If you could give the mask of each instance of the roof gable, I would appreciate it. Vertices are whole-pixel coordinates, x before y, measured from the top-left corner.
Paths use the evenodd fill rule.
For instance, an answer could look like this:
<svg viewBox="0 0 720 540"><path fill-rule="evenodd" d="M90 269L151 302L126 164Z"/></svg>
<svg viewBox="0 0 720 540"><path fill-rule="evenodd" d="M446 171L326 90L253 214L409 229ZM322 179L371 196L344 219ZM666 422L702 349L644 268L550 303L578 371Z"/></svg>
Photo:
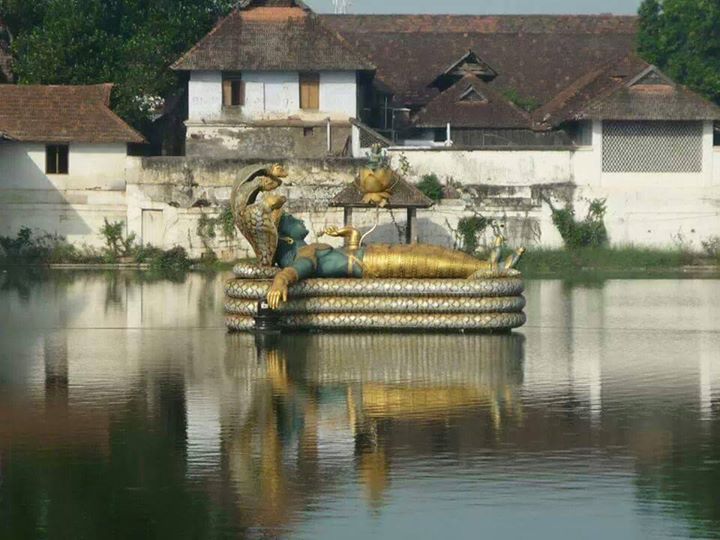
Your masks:
<svg viewBox="0 0 720 540"><path fill-rule="evenodd" d="M487 103L488 100L475 86L469 85L465 91L459 96L457 102L471 102L473 103L478 102Z"/></svg>
<svg viewBox="0 0 720 540"><path fill-rule="evenodd" d="M531 127L530 116L492 88L491 85L473 75L466 75L451 87L440 94L417 113L413 121L415 127L444 127L448 122L457 127L488 128L509 128L526 129Z"/></svg>
<svg viewBox="0 0 720 540"><path fill-rule="evenodd" d="M439 94L440 89L432 84L439 75L458 62L458 57L472 51L498 75L491 84L497 87L515 90L521 97L542 104L546 103L571 83L595 67L625 55L634 48L636 17L600 16L476 16L416 15L321 15L323 20L372 61L377 67L376 80L380 79L394 97L394 105L413 108L423 106Z"/></svg>
<svg viewBox="0 0 720 540"><path fill-rule="evenodd" d="M247 70L268 71L277 70L300 71L342 70L374 70L375 66L352 47L339 35L323 23L321 19L303 7L292 6L288 7L252 7L246 10L235 10L225 18L208 34L172 66L175 70Z"/></svg>
<svg viewBox="0 0 720 540"><path fill-rule="evenodd" d="M631 120L711 120L720 119L720 108L687 88L674 82L656 67L647 63L633 53L617 61L606 65L583 76L536 113L535 119L545 127L555 126L565 121L585 119Z"/></svg>
<svg viewBox="0 0 720 540"><path fill-rule="evenodd" d="M33 142L138 143L144 142L144 138L108 108L112 84L85 86L0 85L0 131L4 137L12 140Z"/></svg>
<svg viewBox="0 0 720 540"><path fill-rule="evenodd" d="M461 78L466 75L470 74L485 80L490 80L496 77L497 73L473 51L469 49L461 58L456 61L442 73L439 77L452 77Z"/></svg>

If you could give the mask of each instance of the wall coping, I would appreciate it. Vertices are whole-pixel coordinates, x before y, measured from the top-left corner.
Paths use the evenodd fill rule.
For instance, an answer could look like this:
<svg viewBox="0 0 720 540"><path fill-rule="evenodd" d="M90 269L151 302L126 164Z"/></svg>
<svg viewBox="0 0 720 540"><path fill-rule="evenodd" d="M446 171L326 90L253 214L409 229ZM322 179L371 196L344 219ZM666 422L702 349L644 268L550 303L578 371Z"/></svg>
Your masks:
<svg viewBox="0 0 720 540"><path fill-rule="evenodd" d="M516 146L491 146L483 147L457 146L452 146L390 146L387 150L391 152L493 152L504 152L535 151L548 152L552 151L559 152L573 152L589 147L567 146L534 146L530 145Z"/></svg>

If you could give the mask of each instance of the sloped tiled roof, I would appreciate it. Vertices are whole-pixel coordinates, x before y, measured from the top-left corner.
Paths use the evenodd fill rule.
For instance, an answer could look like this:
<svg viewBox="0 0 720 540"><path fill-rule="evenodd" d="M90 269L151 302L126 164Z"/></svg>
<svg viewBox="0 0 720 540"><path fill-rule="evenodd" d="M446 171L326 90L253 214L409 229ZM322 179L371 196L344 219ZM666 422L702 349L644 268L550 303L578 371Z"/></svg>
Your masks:
<svg viewBox="0 0 720 540"><path fill-rule="evenodd" d="M223 20L194 47L172 66L177 70L259 70L266 71L277 70L308 71L331 70L373 70L375 66L334 31L325 25L318 16L301 7L253 7L246 10L236 10Z"/></svg>
<svg viewBox="0 0 720 540"><path fill-rule="evenodd" d="M549 128L569 120L591 119L630 120L709 120L720 119L720 109L709 101L683 86L673 82L632 52L623 58L599 67L580 78L532 115L539 126ZM657 84L643 84L643 78L654 73Z"/></svg>
<svg viewBox="0 0 720 540"><path fill-rule="evenodd" d="M8 139L19 141L54 142L114 143L127 142L139 143L144 141L143 137L110 110L109 102L112 85L108 84L84 86L60 86L16 85L6 84L0 86L0 132Z"/></svg>
<svg viewBox="0 0 720 540"><path fill-rule="evenodd" d="M392 187L390 192L391 196L388 200L388 208L429 208L434 204L432 200L422 193L419 189L402 178L398 178L396 183ZM338 193L332 200L329 205L332 207L347 207L370 208L375 206L361 201L365 193L360 191L356 183L351 183Z"/></svg>
<svg viewBox="0 0 720 540"><path fill-rule="evenodd" d="M531 128L531 117L524 111L513 104L483 81L474 75L467 75L429 102L425 107L418 112L414 119L413 124L418 127L443 127L449 122L455 127L494 128Z"/></svg>
<svg viewBox="0 0 720 540"><path fill-rule="evenodd" d="M423 106L440 92L430 84L468 50L475 52L499 74L490 84L498 90L513 90L521 97L544 105L567 86L597 66L627 54L635 48L636 17L602 16L484 16L404 15L321 15L321 19L371 60L377 67L376 78L395 95L394 103L401 106Z"/></svg>

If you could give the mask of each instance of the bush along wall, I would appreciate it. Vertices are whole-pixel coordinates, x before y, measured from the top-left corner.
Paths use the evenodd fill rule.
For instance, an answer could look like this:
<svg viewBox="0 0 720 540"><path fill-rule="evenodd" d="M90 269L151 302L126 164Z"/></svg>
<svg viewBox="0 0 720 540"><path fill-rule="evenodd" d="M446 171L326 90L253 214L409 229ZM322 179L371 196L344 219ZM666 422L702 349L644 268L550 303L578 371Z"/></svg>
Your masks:
<svg viewBox="0 0 720 540"><path fill-rule="evenodd" d="M549 204L552 214L552 220L559 232L567 249L594 248L607 247L609 240L607 230L604 223L604 217L606 213L606 199L595 199L591 201L585 218L579 221L576 219L574 207L570 203L561 209L556 208L548 198L544 200Z"/></svg>
<svg viewBox="0 0 720 540"><path fill-rule="evenodd" d="M137 242L134 235L124 236L125 225L121 222L111 223L106 220L100 231L106 245L102 248L95 248L87 245L77 246L68 242L63 236L46 234L35 234L30 228L22 227L15 237L0 236L0 264L11 265L85 264L112 264L121 262L150 264L151 269L166 271L186 271L192 265L184 249L179 247L168 250L164 250L148 245L143 246Z"/></svg>

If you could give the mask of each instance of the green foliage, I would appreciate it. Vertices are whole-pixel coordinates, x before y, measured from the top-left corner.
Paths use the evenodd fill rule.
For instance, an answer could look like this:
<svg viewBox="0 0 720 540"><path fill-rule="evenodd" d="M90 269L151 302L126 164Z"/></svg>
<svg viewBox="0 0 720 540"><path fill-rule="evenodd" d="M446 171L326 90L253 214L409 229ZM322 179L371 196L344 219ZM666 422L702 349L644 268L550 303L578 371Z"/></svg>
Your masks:
<svg viewBox="0 0 720 540"><path fill-rule="evenodd" d="M204 213L199 217L197 228L197 233L200 237L207 253L213 253L211 245L211 241L217 237L216 227L219 225L223 236L226 240L233 240L236 236L235 219L229 205L224 205L217 217L210 217Z"/></svg>
<svg viewBox="0 0 720 540"><path fill-rule="evenodd" d="M85 246L78 246L68 243L63 236L46 234L35 237L29 228L23 226L15 237L0 237L0 264L21 265L70 264L99 264L116 263L119 257L131 257L134 262L149 264L151 270L167 273L186 272L190 267L191 263L184 249L178 247L166 251L149 245L141 246L136 243L134 235L130 235L126 238L122 237L124 223L110 223L106 221L101 231L106 241L106 246L102 249Z"/></svg>
<svg viewBox="0 0 720 540"><path fill-rule="evenodd" d="M503 96L515 105L520 108L527 112L531 112L540 107L541 103L537 100L533 98L521 96L515 89L508 89L502 92Z"/></svg>
<svg viewBox="0 0 720 540"><path fill-rule="evenodd" d="M132 233L124 237L125 223L121 221L112 223L108 222L104 217L104 224L100 231L105 240L108 251L114 258L132 256L136 250L136 235Z"/></svg>
<svg viewBox="0 0 720 540"><path fill-rule="evenodd" d="M591 201L585 219L581 221L576 221L574 208L569 205L562 209L558 209L551 205L552 219L568 249L595 248L606 246L608 242L608 236L604 221L604 216L606 212L606 199L596 199Z"/></svg>
<svg viewBox="0 0 720 540"><path fill-rule="evenodd" d="M169 250L162 251L150 261L150 270L166 273L183 273L188 271L191 266L191 262L184 248L180 247L176 247Z"/></svg>
<svg viewBox="0 0 720 540"><path fill-rule="evenodd" d="M425 174L417 185L417 188L426 195L426 196L434 201L440 201L443 197L443 187L436 174Z"/></svg>
<svg viewBox="0 0 720 540"><path fill-rule="evenodd" d="M720 236L713 236L701 242L703 250L708 257L715 259L720 263Z"/></svg>
<svg viewBox="0 0 720 540"><path fill-rule="evenodd" d="M60 236L47 234L35 236L29 228L23 226L15 237L0 237L0 262L29 264L76 263L99 263L106 262L108 255L96 249L86 246L77 247L68 243Z"/></svg>
<svg viewBox="0 0 720 540"><path fill-rule="evenodd" d="M115 111L141 131L149 126L150 113L160 99L178 91L180 80L168 67L205 34L209 31L219 16L230 10L233 0L0 0L0 12L14 35L13 51L16 58L14 69L21 84L89 84L111 82L118 84L111 103Z"/></svg>
<svg viewBox="0 0 720 540"><path fill-rule="evenodd" d="M410 163L407 157L404 153L401 153L399 157L399 166L400 172L402 176L407 176L411 169Z"/></svg>
<svg viewBox="0 0 720 540"><path fill-rule="evenodd" d="M458 223L457 233L461 240L462 250L470 254L475 254L479 245L479 235L490 225L490 221L485 217L478 215L462 217Z"/></svg>
<svg viewBox="0 0 720 540"><path fill-rule="evenodd" d="M613 248L606 247L594 248L580 248L575 250L534 248L525 253L519 264L518 268L527 276L558 275L571 275L578 272L632 273L637 272L641 275L645 275L648 270L660 272L675 269L698 262L697 256L680 249L655 249L628 246Z"/></svg>
<svg viewBox="0 0 720 540"><path fill-rule="evenodd" d="M645 60L656 65L673 79L687 85L715 102L720 104L720 20L720 3L715 0L644 0L639 10L638 50Z"/></svg>

